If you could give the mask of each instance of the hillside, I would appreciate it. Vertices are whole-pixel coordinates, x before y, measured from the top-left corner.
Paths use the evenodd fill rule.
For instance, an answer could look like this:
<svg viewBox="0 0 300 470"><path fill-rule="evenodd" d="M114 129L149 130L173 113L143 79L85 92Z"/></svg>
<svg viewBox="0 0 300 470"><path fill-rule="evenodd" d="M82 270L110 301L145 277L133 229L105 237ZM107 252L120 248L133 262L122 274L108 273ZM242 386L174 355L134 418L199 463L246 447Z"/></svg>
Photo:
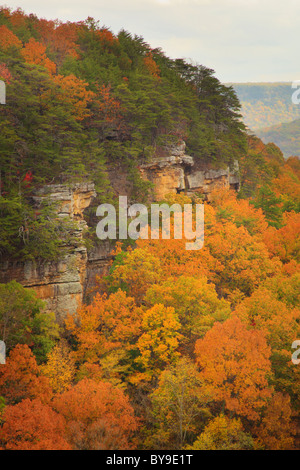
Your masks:
<svg viewBox="0 0 300 470"><path fill-rule="evenodd" d="M300 422L300 266L300 159L295 156L285 159L279 147L246 132L240 113L240 102L232 86L222 85L211 68L168 57L159 49L154 50L142 38L123 30L116 35L91 17L77 23L43 20L34 15L0 6L0 78L7 86L6 104L0 106L0 450L102 450L109 466L125 450L139 458L128 461L133 465L143 464L137 451L150 450L155 464L186 464L185 451L192 457L197 450L299 450ZM141 219L146 209L151 230L141 232ZM159 209L155 227L152 223L152 208ZM257 116L264 116L263 105L258 105ZM100 223L105 236L97 238ZM279 106L285 116L287 101Z"/></svg>
<svg viewBox="0 0 300 470"><path fill-rule="evenodd" d="M122 30L116 37L92 18L76 23L64 23L39 19L34 15L26 15L19 10L11 14L10 9L0 8L0 76L7 84L7 104L0 107L0 148L1 211L5 221L1 229L0 254L26 257L55 257L60 243L57 235L64 231L47 223L47 213L51 208L42 208L38 220L28 203L31 190L45 183L79 182L88 178L94 182L98 198L109 200L114 196L107 171L116 165L125 167L132 189L132 197L145 199L149 186L141 180L137 168L140 163L148 161L184 140L188 154L198 162L216 167L231 165L245 150L244 126L239 119L239 102L232 88L223 86L211 70L202 65L192 65L181 59L171 60L159 49L154 50L141 38ZM26 244L15 230L23 225L29 237Z"/></svg>
<svg viewBox="0 0 300 470"><path fill-rule="evenodd" d="M294 91L291 87L291 83L230 83L236 92L242 106L241 110L245 124L254 132L263 128L268 128L272 126L293 121L300 118L300 106L292 103L292 95Z"/></svg>
<svg viewBox="0 0 300 470"><path fill-rule="evenodd" d="M268 128L262 129L258 129L255 134L258 136L266 143L272 142L279 146L283 153L285 157L296 155L300 156L300 119L294 121L285 123L278 124L274 126Z"/></svg>

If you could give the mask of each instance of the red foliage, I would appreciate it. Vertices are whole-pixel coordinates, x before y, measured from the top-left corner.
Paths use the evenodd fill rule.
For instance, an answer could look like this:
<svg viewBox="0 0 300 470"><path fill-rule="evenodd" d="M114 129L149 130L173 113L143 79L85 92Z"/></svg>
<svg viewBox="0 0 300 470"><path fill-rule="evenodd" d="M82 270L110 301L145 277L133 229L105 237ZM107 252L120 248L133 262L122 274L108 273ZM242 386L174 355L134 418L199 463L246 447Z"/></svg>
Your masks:
<svg viewBox="0 0 300 470"><path fill-rule="evenodd" d="M103 46L110 46L113 44L118 42L118 38L115 37L108 29L104 28L96 32L96 35L100 40Z"/></svg>
<svg viewBox="0 0 300 470"><path fill-rule="evenodd" d="M0 25L0 47L5 50L6 50L12 47L15 47L19 49L22 47L22 43L14 33L4 25Z"/></svg>
<svg viewBox="0 0 300 470"><path fill-rule="evenodd" d="M65 422L63 417L58 415L50 406L41 403L39 399L32 400L26 399L17 405L5 407L3 418L4 422L3 426L0 430L0 441L5 450L71 450L70 446L64 437L65 429Z"/></svg>
<svg viewBox="0 0 300 470"><path fill-rule="evenodd" d="M133 410L128 400L123 391L105 382L96 382L85 378L69 390L56 398L54 405L55 409L66 419L67 425L67 433L68 439L74 449L81 450L92 450L127 449L133 446L130 442L132 434L137 428L137 421L134 415Z"/></svg>
<svg viewBox="0 0 300 470"><path fill-rule="evenodd" d="M153 58L152 52L150 50L144 59L144 63L146 67L150 73L154 78L159 79L160 77L160 69L158 65L156 63Z"/></svg>
<svg viewBox="0 0 300 470"><path fill-rule="evenodd" d="M23 180L23 181L29 183L25 185L27 186L25 187L30 187L33 180L33 175L31 171L29 169L26 174Z"/></svg>
<svg viewBox="0 0 300 470"><path fill-rule="evenodd" d="M0 79L4 80L5 82L9 84L12 77L10 72L6 65L7 64L2 63L1 65L0 63Z"/></svg>
<svg viewBox="0 0 300 470"><path fill-rule="evenodd" d="M30 38L29 42L25 46L21 51L21 53L27 63L30 63L43 66L47 69L50 74L55 74L56 70L56 64L50 60L46 55L46 47L42 44L38 42L33 38Z"/></svg>
<svg viewBox="0 0 300 470"><path fill-rule="evenodd" d="M103 119L107 122L116 122L121 119L120 110L121 109L120 102L113 97L111 93L111 87L103 85L98 88L99 111Z"/></svg>
<svg viewBox="0 0 300 470"><path fill-rule="evenodd" d="M10 353L5 365L1 365L0 372L0 394L5 398L7 403L12 404L16 403L26 398L34 399L35 398L39 398L42 402L46 402L50 400L52 395L52 391L47 378L40 375L40 371L35 358L30 349L27 345L22 345L18 344Z"/></svg>
<svg viewBox="0 0 300 470"><path fill-rule="evenodd" d="M61 63L64 58L68 55L78 58L79 56L78 51L79 47L76 43L78 38L78 34L82 26L82 23L73 23L71 22L63 23L57 20L53 21L51 20L41 19L36 27L41 35L41 41L56 57L57 63Z"/></svg>

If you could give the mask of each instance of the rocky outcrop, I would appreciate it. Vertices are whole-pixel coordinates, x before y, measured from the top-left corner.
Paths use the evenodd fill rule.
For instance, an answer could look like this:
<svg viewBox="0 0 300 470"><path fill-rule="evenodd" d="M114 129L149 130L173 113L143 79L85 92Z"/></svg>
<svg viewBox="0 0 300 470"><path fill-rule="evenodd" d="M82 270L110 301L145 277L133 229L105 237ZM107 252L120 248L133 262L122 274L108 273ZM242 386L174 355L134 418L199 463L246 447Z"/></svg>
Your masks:
<svg viewBox="0 0 300 470"><path fill-rule="evenodd" d="M109 240L105 240L98 243L88 252L87 269L86 278L84 288L85 300L88 301L90 300L96 290L98 291L99 284L97 279L102 275L108 273L111 261L113 260L112 251L114 248L113 242Z"/></svg>
<svg viewBox="0 0 300 470"><path fill-rule="evenodd" d="M233 168L228 167L217 169L200 168L196 165L193 157L186 155L185 150L185 143L181 142L179 146L171 149L171 155L153 158L151 162L141 165L140 170L141 177L153 183L154 191L154 199L157 201L162 200L167 193L177 193L185 191L188 196L196 192L204 194L205 199L209 200L211 192L216 188L234 189L239 190L240 184L238 163L236 162Z"/></svg>
<svg viewBox="0 0 300 470"><path fill-rule="evenodd" d="M174 192L180 192L186 188L185 175L185 168L194 165L193 158L186 155L178 156L172 155L172 156L160 159L155 159L150 163L140 166L141 177L150 181L153 183L155 200L161 200L166 194Z"/></svg>
<svg viewBox="0 0 300 470"><path fill-rule="evenodd" d="M7 282L13 279L20 283L24 286L35 290L40 298L46 301L46 309L55 312L59 321L68 313L74 314L83 300L89 300L93 295L97 282L97 277L106 272L112 258L111 253L112 245L108 240L97 244L88 252L83 240L83 231L87 227L84 218L84 211L90 204L95 195L93 183L82 183L73 185L47 185L38 190L32 197L34 204L39 205L46 198L56 203L56 217L74 221L75 225L72 231L74 241L73 245L65 247L66 251L58 261L19 261L7 260L0 262L0 282ZM208 201L213 189L217 187L232 188L238 191L240 182L237 163L233 169L225 168L218 169L208 168L199 168L192 157L185 154L185 143L181 142L178 146L170 149L163 155L157 156L147 163L140 166L140 173L143 178L152 182L154 189L153 199L157 201L161 200L169 193L177 193L183 191L188 195L201 192ZM130 195L130 189L125 173L113 171L112 175L111 184L117 195Z"/></svg>
<svg viewBox="0 0 300 470"><path fill-rule="evenodd" d="M83 230L87 227L83 215L84 209L90 205L92 199L95 195L94 187L92 183L69 185L47 185L37 191L33 197L34 203L39 204L44 198L57 203L57 217L72 219L75 223L75 229L72 234L76 243L72 246L68 246L66 252L59 261L46 261L32 260L20 261L6 260L0 263L0 282L7 282L13 279L20 283L25 287L33 288L37 293L38 297L46 301L46 310L55 311L58 321L68 313L74 313L82 301L87 274L87 250L83 242Z"/></svg>
<svg viewBox="0 0 300 470"><path fill-rule="evenodd" d="M194 192L200 192L204 195L206 199L210 200L210 194L214 189L218 188L233 189L238 191L240 187L239 168L236 162L234 168L231 169L228 167L222 169L218 169L198 170L190 172L186 177L187 187L186 185L187 194Z"/></svg>

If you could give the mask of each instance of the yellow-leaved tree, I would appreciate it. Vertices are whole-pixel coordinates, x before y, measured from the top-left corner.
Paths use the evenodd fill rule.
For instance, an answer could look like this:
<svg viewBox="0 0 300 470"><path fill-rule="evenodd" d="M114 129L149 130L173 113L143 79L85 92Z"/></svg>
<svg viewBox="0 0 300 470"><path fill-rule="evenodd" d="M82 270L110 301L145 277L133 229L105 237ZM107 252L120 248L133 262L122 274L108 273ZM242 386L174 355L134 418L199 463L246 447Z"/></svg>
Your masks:
<svg viewBox="0 0 300 470"><path fill-rule="evenodd" d="M48 378L51 386L55 394L64 392L69 389L73 382L75 375L75 362L70 353L69 347L65 341L61 340L59 344L58 344L52 349L48 355L46 364L41 366L41 370L43 374Z"/></svg>

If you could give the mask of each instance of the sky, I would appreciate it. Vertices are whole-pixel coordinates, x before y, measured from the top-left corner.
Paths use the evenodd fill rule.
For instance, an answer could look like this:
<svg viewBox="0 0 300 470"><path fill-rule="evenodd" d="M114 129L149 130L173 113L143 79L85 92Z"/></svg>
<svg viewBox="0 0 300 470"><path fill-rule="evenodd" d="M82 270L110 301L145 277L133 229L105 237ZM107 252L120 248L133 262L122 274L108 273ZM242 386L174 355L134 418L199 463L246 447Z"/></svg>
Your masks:
<svg viewBox="0 0 300 470"><path fill-rule="evenodd" d="M213 69L218 79L225 83L232 82L270 82L280 81L291 82L300 79L299 55L297 47L300 39L300 0L88 0L27 0L5 1L0 4L15 8L20 7L27 13L33 13L40 17L65 21L79 21L91 16L116 34L122 29L143 37L152 48L160 47L170 58L184 58Z"/></svg>

